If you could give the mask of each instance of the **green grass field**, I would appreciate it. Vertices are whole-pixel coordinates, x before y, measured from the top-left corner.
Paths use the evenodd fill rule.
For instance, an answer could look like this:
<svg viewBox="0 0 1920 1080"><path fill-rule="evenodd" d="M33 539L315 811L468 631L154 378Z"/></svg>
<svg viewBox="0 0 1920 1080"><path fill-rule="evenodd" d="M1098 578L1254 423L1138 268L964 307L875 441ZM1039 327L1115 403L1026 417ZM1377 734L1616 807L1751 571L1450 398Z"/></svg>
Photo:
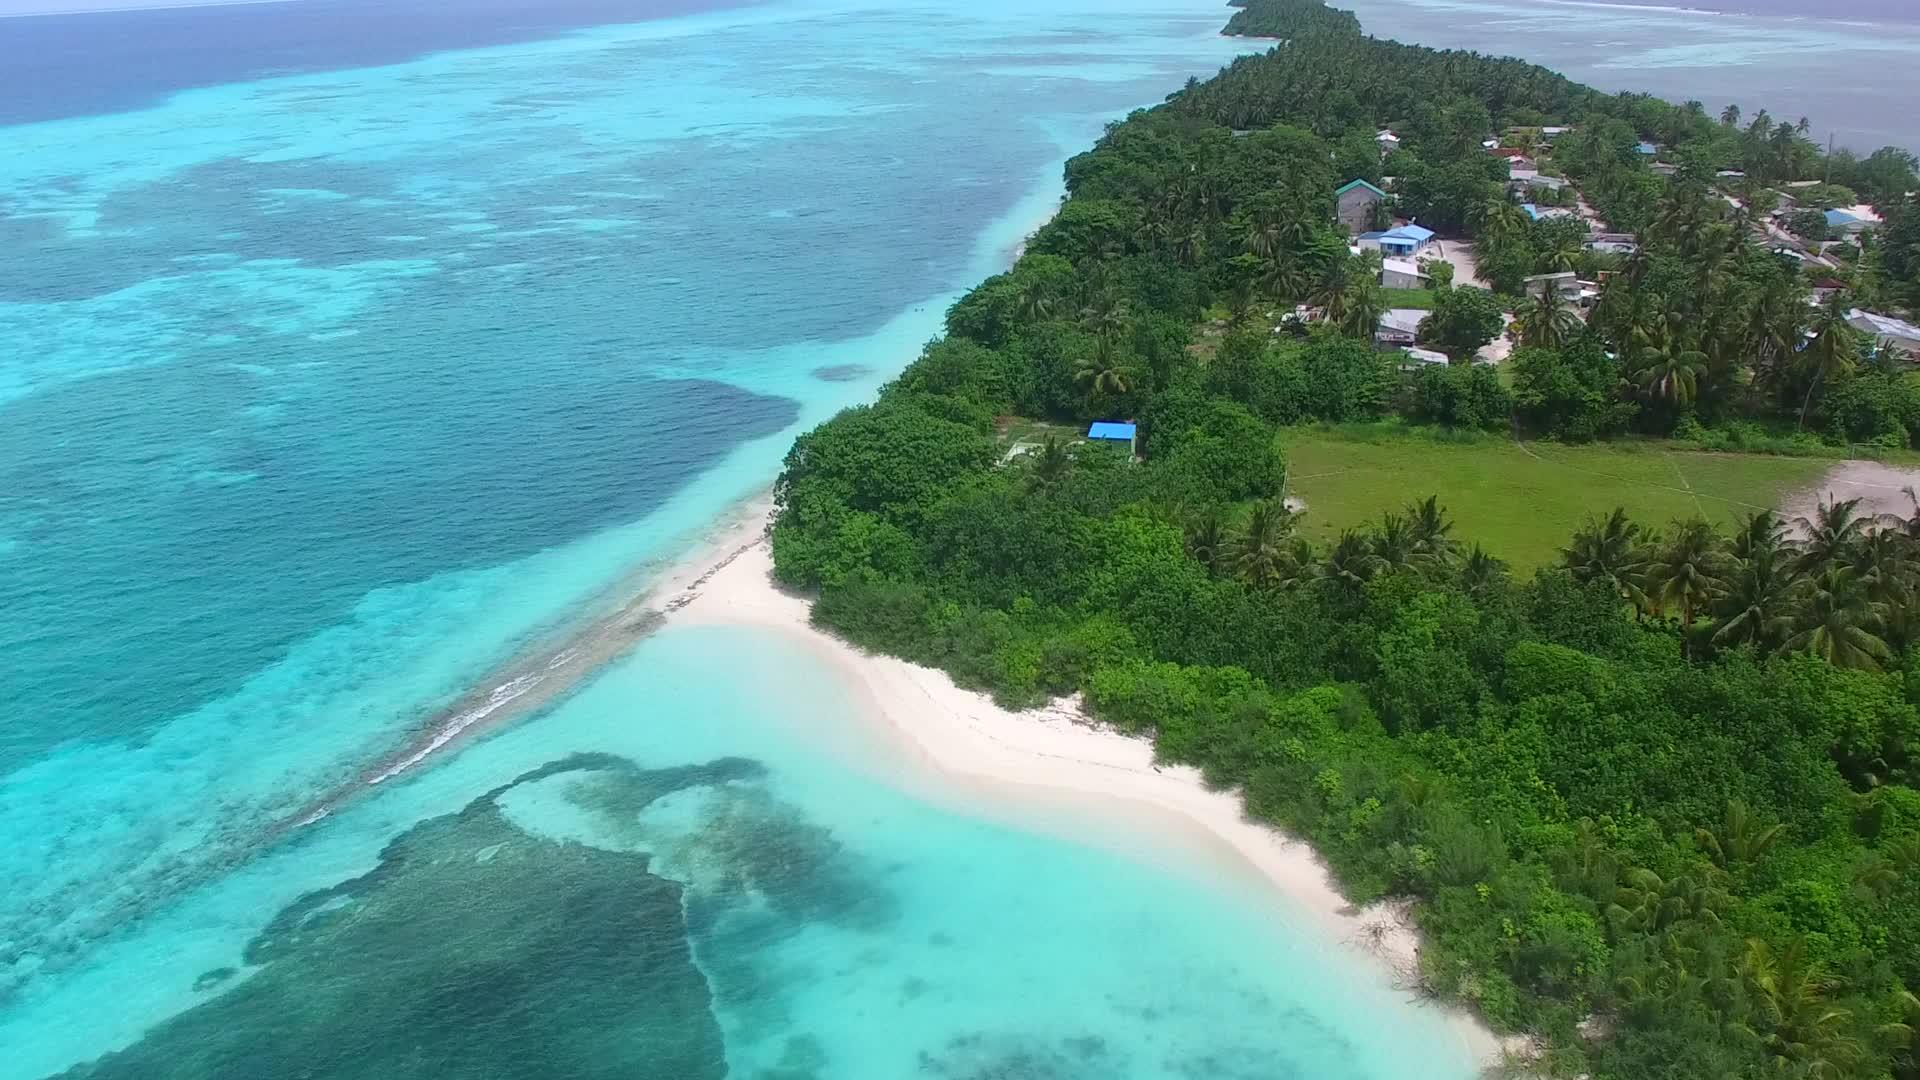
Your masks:
<svg viewBox="0 0 1920 1080"><path fill-rule="evenodd" d="M1381 290L1385 304L1391 308L1404 308L1430 310L1434 307L1434 291L1430 289L1412 289L1386 288Z"/></svg>
<svg viewBox="0 0 1920 1080"><path fill-rule="evenodd" d="M1354 429L1296 428L1282 435L1289 461L1289 494L1307 502L1303 532L1322 543L1412 501L1436 494L1454 517L1456 538L1479 543L1523 573L1555 560L1571 534L1587 516L1620 506L1641 523L1658 526L1698 514L1723 524L1761 507L1774 507L1789 493L1811 486L1835 461L1820 459L1697 452L1654 440L1579 446L1529 442L1525 447L1495 435L1457 439L1392 425Z"/></svg>

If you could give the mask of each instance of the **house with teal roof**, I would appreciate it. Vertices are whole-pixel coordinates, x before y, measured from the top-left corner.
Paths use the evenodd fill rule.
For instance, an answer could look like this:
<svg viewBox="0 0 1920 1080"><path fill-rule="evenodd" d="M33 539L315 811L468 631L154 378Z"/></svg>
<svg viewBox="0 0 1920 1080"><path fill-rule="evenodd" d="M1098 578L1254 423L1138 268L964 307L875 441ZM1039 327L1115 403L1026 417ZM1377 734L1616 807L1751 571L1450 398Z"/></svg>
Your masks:
<svg viewBox="0 0 1920 1080"><path fill-rule="evenodd" d="M1371 221L1374 207L1387 198L1387 193L1364 179L1354 179L1336 190L1336 216L1351 234L1358 234L1367 230Z"/></svg>

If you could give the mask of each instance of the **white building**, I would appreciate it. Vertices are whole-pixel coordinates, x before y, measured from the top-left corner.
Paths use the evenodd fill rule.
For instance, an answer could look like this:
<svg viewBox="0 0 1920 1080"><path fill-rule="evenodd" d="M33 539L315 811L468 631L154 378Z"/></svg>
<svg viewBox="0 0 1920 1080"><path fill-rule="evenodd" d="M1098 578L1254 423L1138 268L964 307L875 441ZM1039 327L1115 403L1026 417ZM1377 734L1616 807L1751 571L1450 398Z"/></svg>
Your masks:
<svg viewBox="0 0 1920 1080"><path fill-rule="evenodd" d="M1528 295L1537 297L1545 294L1549 288L1566 297L1577 296L1581 289L1581 285L1574 271L1530 275L1524 279L1525 289Z"/></svg>
<svg viewBox="0 0 1920 1080"><path fill-rule="evenodd" d="M1430 284L1430 279L1413 260L1388 258L1383 261L1379 284L1386 288L1407 289L1418 289L1427 288Z"/></svg>
<svg viewBox="0 0 1920 1080"><path fill-rule="evenodd" d="M1392 347L1405 347L1413 345L1417 341L1419 325L1430 313L1423 309L1397 308L1385 311L1377 326L1375 338L1377 344Z"/></svg>

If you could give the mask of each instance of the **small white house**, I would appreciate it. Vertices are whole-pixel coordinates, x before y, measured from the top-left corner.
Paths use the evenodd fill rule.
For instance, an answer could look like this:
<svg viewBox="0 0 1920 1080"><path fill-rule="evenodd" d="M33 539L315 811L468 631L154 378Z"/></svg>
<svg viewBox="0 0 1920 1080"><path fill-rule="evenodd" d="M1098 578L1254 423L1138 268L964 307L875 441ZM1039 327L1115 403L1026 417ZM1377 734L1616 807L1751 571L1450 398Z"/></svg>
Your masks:
<svg viewBox="0 0 1920 1080"><path fill-rule="evenodd" d="M1530 275L1524 279L1525 290L1529 296L1540 297L1550 289L1564 297L1577 297L1581 290L1581 285L1574 271Z"/></svg>
<svg viewBox="0 0 1920 1080"><path fill-rule="evenodd" d="M1398 148L1401 143L1400 138L1389 129L1381 129L1376 136L1376 141L1383 154Z"/></svg>
<svg viewBox="0 0 1920 1080"><path fill-rule="evenodd" d="M1380 285L1385 288L1408 289L1420 289L1429 287L1430 279L1414 260L1389 258L1383 260L1380 278Z"/></svg>
<svg viewBox="0 0 1920 1080"><path fill-rule="evenodd" d="M1396 308L1384 312L1377 325L1375 339L1377 345L1392 348L1404 348L1416 344L1420 324L1430 313L1424 309Z"/></svg>
<svg viewBox="0 0 1920 1080"><path fill-rule="evenodd" d="M1446 365L1450 363L1450 359L1445 353L1418 347L1411 347L1404 350L1407 357L1406 366L1410 368L1419 366Z"/></svg>

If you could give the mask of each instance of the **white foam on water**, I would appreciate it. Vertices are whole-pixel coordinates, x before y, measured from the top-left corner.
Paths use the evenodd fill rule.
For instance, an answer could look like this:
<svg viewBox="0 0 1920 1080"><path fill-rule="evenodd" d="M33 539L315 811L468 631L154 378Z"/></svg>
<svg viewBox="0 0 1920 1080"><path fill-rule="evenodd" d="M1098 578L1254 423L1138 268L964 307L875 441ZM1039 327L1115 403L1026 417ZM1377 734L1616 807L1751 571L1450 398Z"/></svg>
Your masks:
<svg viewBox="0 0 1920 1080"><path fill-rule="evenodd" d="M370 785L378 785L419 764L471 727L490 716L544 681L544 676L524 674L494 688L481 706L458 714L441 726L424 746L366 781Z"/></svg>

